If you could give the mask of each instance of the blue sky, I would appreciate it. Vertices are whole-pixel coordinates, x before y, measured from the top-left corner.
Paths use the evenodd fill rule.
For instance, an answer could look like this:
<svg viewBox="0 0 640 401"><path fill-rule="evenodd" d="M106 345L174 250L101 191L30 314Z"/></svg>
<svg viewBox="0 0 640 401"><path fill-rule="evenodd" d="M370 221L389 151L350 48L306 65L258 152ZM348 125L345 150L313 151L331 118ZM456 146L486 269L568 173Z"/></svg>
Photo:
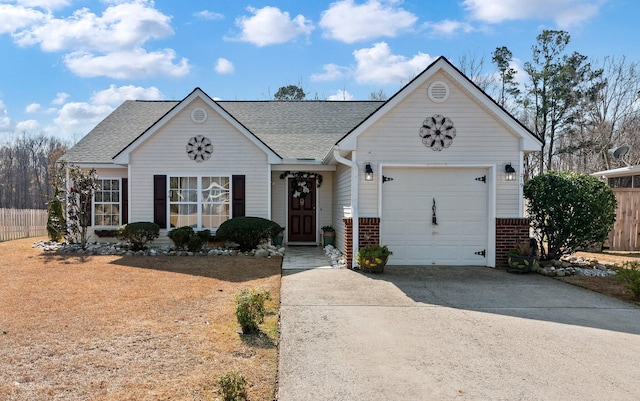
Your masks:
<svg viewBox="0 0 640 401"><path fill-rule="evenodd" d="M187 0L0 0L0 143L22 132L45 133L73 143L126 99L182 99L197 86L213 97L226 100L268 100L282 85L301 85L309 98L367 100L371 93L381 89L390 96L441 54L457 65L461 57L485 57L486 74L492 74L491 53L497 46L506 46L513 52L516 69L531 58L531 48L542 29L564 29L572 35L569 51L577 51L595 59L626 56L628 61L640 61L639 28L640 2L633 0L345 0L330 1L271 0Z"/></svg>

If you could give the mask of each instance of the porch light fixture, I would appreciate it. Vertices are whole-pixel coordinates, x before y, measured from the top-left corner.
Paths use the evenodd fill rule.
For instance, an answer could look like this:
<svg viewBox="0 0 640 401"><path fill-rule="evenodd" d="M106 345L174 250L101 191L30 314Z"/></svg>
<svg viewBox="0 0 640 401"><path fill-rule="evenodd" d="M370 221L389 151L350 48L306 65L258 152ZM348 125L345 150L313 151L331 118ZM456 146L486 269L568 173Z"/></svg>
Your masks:
<svg viewBox="0 0 640 401"><path fill-rule="evenodd" d="M516 179L516 170L512 167L511 163L509 163L505 165L505 180L508 181L515 181Z"/></svg>
<svg viewBox="0 0 640 401"><path fill-rule="evenodd" d="M373 181L374 174L370 163L367 163L365 167L365 181Z"/></svg>

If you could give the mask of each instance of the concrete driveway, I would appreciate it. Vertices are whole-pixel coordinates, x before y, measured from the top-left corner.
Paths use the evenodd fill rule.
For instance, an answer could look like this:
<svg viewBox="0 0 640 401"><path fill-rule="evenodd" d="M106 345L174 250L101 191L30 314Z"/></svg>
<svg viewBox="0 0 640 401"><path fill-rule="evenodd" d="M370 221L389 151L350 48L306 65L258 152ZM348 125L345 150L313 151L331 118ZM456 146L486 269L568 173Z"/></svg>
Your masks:
<svg viewBox="0 0 640 401"><path fill-rule="evenodd" d="M282 401L337 400L640 400L640 308L539 275L516 275L497 270L477 267L391 267L380 275L370 275L342 269L291 270L283 272L281 295L281 331L278 399Z"/></svg>

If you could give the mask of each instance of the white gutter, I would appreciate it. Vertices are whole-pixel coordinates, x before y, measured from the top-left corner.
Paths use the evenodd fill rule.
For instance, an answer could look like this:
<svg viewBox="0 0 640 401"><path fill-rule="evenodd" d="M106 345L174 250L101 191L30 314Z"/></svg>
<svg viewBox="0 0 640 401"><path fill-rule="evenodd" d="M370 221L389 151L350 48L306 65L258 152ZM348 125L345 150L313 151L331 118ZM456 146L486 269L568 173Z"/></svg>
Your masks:
<svg viewBox="0 0 640 401"><path fill-rule="evenodd" d="M357 263L356 256L359 249L359 233L358 190L358 167L356 161L356 150L352 151L352 160L346 159L339 154L340 148L334 148L334 158L340 163L346 165L351 168L351 200L352 222L352 267L356 267Z"/></svg>

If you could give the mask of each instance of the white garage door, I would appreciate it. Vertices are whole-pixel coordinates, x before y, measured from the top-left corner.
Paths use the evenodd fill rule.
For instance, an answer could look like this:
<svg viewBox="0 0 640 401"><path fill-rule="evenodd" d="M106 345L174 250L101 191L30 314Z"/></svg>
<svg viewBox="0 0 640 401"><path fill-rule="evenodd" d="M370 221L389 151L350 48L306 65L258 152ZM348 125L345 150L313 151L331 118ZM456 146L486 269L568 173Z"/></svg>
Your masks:
<svg viewBox="0 0 640 401"><path fill-rule="evenodd" d="M389 246L394 253L389 260L389 265L487 265L487 258L479 253L486 252L488 237L488 214L487 201L488 185L478 178L485 176L489 170L482 168L407 168L385 167L383 174L394 179L382 185L381 243Z"/></svg>

